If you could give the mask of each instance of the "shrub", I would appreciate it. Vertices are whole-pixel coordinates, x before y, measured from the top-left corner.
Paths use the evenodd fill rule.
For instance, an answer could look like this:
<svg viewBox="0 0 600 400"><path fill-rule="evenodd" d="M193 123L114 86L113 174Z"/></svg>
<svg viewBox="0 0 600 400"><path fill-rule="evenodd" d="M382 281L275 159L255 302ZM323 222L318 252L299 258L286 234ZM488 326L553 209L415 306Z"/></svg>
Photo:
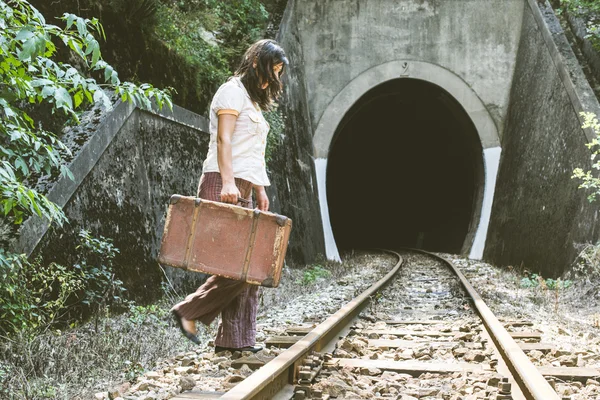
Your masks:
<svg viewBox="0 0 600 400"><path fill-rule="evenodd" d="M304 272L301 284L306 285L312 284L317 280L321 278L327 278L331 276L331 272L327 269L319 265L315 265L310 267Z"/></svg>
<svg viewBox="0 0 600 400"><path fill-rule="evenodd" d="M526 288L540 288L544 290L561 290L566 289L572 286L572 281L568 280L561 280L560 278L555 280L550 278L545 279L540 275L536 274L532 274L528 277L522 278L521 283L521 287Z"/></svg>
<svg viewBox="0 0 600 400"><path fill-rule="evenodd" d="M593 162L592 168L596 170L600 170L600 159L596 160L596 158L600 153L600 125L596 116L592 113L588 113L582 112L581 114L584 118L584 122L583 129L591 128L597 136L589 143L585 145L592 150L591 158ZM585 171L581 168L576 168L573 172L572 178L578 179L582 181L578 188L591 189L592 193L588 196L588 200L591 202L595 201L597 196L600 195L600 179L592 174L592 171Z"/></svg>
<svg viewBox="0 0 600 400"><path fill-rule="evenodd" d="M0 152L2 156L0 163L0 209L11 223L20 224L32 214L62 223L66 220L61 209L33 188L30 179L34 174L51 174L53 170L60 170L63 175L72 177L70 171L61 161L61 151L68 153L67 149L53 133L38 128L35 122L24 109L26 104L50 104L53 112L63 112L74 121L78 121L79 111L84 104L99 103L109 108L113 105L102 87L110 88L124 101L132 101L145 108L150 108L153 99L160 108L163 104L172 105L168 93L158 90L147 84L137 85L119 80L117 72L102 59L98 39L104 38L104 29L97 19L84 19L72 14L65 14L62 18L65 28L47 23L42 14L25 0L0 1L0 28L2 32L0 43L0 83L3 89L0 95L0 112L3 122L0 126ZM94 72L104 77L105 85L101 84L86 76L72 65L54 61L58 45L68 46L88 74Z"/></svg>
<svg viewBox="0 0 600 400"><path fill-rule="evenodd" d="M115 279L112 262L118 251L106 237L94 238L86 231L81 231L79 248L83 250L79 256L78 263L71 267L67 267L54 263L45 264L39 259L30 262L22 255L6 255L3 250L0 259L0 332L6 336L21 334L32 336L58 324L75 324L79 316L86 311L98 314L100 310L112 305L127 304L122 295L125 290L120 280Z"/></svg>

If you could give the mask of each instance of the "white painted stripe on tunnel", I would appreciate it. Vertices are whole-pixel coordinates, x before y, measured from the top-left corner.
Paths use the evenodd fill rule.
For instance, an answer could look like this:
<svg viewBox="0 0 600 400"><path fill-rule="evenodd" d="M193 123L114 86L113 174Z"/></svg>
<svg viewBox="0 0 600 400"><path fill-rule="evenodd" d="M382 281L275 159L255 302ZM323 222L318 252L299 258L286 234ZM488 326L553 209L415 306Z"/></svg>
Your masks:
<svg viewBox="0 0 600 400"><path fill-rule="evenodd" d="M497 177L499 166L501 151L501 147L484 148L485 184L480 220L475 236L474 242L470 253L469 258L478 260L482 258L488 231Z"/></svg>
<svg viewBox="0 0 600 400"><path fill-rule="evenodd" d="M326 255L327 259L341 262L341 260L333 234L329 214L326 191L326 184L327 158L318 158L314 160L316 173L318 194L324 235Z"/></svg>

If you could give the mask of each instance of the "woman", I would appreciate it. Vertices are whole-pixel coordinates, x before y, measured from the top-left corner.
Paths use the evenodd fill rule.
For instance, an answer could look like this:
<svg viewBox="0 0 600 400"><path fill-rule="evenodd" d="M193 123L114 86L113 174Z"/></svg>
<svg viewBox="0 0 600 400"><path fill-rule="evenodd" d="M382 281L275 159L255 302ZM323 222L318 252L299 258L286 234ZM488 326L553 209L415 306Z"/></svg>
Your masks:
<svg viewBox="0 0 600 400"><path fill-rule="evenodd" d="M198 197L210 200L234 204L240 203L252 209L252 189L254 189L257 206L261 211L268 211L270 204L264 188L270 184L266 173L265 158L266 139L269 127L261 111L269 109L282 90L281 75L288 61L282 48L273 40L261 40L250 47L246 52L242 62L235 75L219 88L212 101L210 111L210 144L198 190ZM194 343L199 343L196 333L195 320L208 325L221 313L222 318L215 341L215 352L227 350L260 351L262 347L255 347L256 317L258 302L258 286L213 275L195 292L172 308L172 312L183 334Z"/></svg>

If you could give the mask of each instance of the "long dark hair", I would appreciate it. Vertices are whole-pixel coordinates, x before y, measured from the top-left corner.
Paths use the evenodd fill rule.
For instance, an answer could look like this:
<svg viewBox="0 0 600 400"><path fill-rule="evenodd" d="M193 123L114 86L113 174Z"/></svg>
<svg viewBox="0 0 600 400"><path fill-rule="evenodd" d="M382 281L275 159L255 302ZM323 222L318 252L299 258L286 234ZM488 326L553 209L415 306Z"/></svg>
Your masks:
<svg viewBox="0 0 600 400"><path fill-rule="evenodd" d="M262 110L269 110L274 100L281 94L282 88L280 77L286 67L289 63L285 53L278 43L273 40L268 39L264 39L255 43L247 50L239 67L234 76L239 76L253 102L256 102ZM273 66L283 62L282 70L277 75L273 71ZM267 89L261 89L264 83L268 83Z"/></svg>

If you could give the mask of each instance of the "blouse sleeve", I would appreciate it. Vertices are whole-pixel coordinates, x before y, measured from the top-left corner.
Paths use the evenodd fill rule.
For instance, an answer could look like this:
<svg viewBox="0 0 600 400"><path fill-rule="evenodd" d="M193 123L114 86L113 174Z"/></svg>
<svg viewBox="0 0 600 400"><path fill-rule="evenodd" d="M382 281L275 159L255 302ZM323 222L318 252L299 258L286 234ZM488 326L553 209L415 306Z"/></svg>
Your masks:
<svg viewBox="0 0 600 400"><path fill-rule="evenodd" d="M234 85L225 85L215 96L213 104L213 109L217 115L226 114L232 114L238 117L243 107L245 94L241 88Z"/></svg>

